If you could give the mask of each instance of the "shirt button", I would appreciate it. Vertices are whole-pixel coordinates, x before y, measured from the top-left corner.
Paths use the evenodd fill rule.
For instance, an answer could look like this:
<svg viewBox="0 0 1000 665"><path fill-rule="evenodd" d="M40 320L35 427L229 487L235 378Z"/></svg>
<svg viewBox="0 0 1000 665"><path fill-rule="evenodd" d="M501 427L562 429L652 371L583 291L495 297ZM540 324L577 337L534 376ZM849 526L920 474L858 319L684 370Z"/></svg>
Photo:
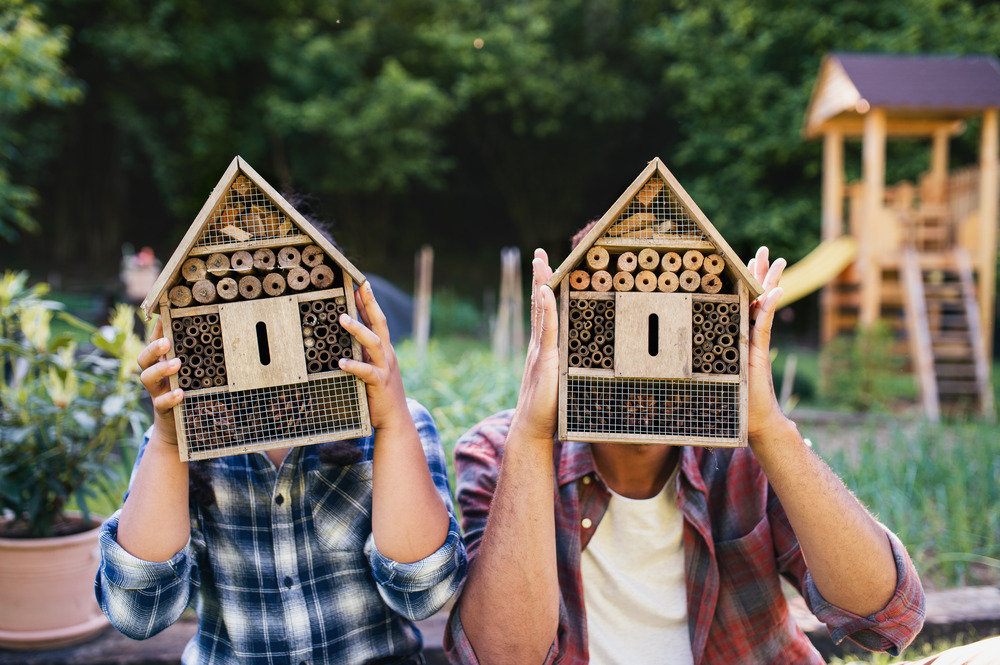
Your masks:
<svg viewBox="0 0 1000 665"><path fill-rule="evenodd" d="M587 475L582 478L582 483L585 485L589 485L592 481L591 476Z"/></svg>
<svg viewBox="0 0 1000 665"><path fill-rule="evenodd" d="M581 524L583 528L587 529L591 528L593 523L591 519L586 517L582 519Z"/></svg>
<svg viewBox="0 0 1000 665"><path fill-rule="evenodd" d="M286 576L283 581L284 584L287 588L291 588L293 585L293 581L291 577L290 576Z"/></svg>
<svg viewBox="0 0 1000 665"><path fill-rule="evenodd" d="M284 496L280 494L275 497L275 503L278 505L282 505L284 501Z"/></svg>

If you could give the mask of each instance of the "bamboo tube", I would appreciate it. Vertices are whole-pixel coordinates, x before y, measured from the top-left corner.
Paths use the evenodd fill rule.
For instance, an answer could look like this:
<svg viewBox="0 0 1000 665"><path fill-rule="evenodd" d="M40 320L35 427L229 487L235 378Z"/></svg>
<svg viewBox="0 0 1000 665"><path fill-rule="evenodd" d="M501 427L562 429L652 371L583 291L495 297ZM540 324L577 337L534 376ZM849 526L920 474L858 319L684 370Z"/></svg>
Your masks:
<svg viewBox="0 0 1000 665"><path fill-rule="evenodd" d="M643 248L638 255L638 264L640 269L652 271L656 269L660 264L660 256L656 250L649 248Z"/></svg>
<svg viewBox="0 0 1000 665"><path fill-rule="evenodd" d="M612 357L605 356L601 362L601 367L605 369L614 369L614 362Z"/></svg>
<svg viewBox="0 0 1000 665"><path fill-rule="evenodd" d="M308 245L301 251L301 261L306 267L313 268L322 264L323 264L325 256L322 249L316 245Z"/></svg>
<svg viewBox="0 0 1000 665"><path fill-rule="evenodd" d="M268 248L262 248L255 251L253 255L253 265L256 270L263 272L267 272L273 270L276 264L276 258L274 252Z"/></svg>
<svg viewBox="0 0 1000 665"><path fill-rule="evenodd" d="M577 353L571 353L569 356L569 365L572 367L582 367L582 358L581 354Z"/></svg>
<svg viewBox="0 0 1000 665"><path fill-rule="evenodd" d="M679 286L679 279L676 273L672 272L663 272L658 276L657 285L658 292L675 292Z"/></svg>
<svg viewBox="0 0 1000 665"><path fill-rule="evenodd" d="M285 291L287 285L283 276L275 271L264 276L262 283L263 290L270 296L281 296Z"/></svg>
<svg viewBox="0 0 1000 665"><path fill-rule="evenodd" d="M320 361L316 360L312 360L307 363L307 372L313 374L318 373L322 371L324 367Z"/></svg>
<svg viewBox="0 0 1000 665"><path fill-rule="evenodd" d="M696 271L700 269L704 261L704 256L699 250L688 250L683 256L682 262L683 266L686 270Z"/></svg>
<svg viewBox="0 0 1000 665"><path fill-rule="evenodd" d="M314 347L316 340L311 336L305 336L303 340L303 344L304 348L310 348Z"/></svg>
<svg viewBox="0 0 1000 665"><path fill-rule="evenodd" d="M237 251L231 255L230 260L232 269L238 273L244 275L249 273L253 270L254 264L252 255L246 251Z"/></svg>
<svg viewBox="0 0 1000 665"><path fill-rule="evenodd" d="M315 360L318 355L318 350L314 346L310 345L305 352L305 356L307 360ZM314 345L315 341L316 340L312 340Z"/></svg>
<svg viewBox="0 0 1000 665"><path fill-rule="evenodd" d="M701 278L701 290L707 293L714 294L720 292L722 288L722 282L716 274L709 273L703 275Z"/></svg>
<svg viewBox="0 0 1000 665"><path fill-rule="evenodd" d="M173 332L177 333L182 332L185 328L185 324L183 320L178 319L174 319L171 323L171 327Z"/></svg>
<svg viewBox="0 0 1000 665"><path fill-rule="evenodd" d="M583 320L593 321L595 317L595 310L589 307L582 310L581 315Z"/></svg>
<svg viewBox="0 0 1000 665"><path fill-rule="evenodd" d="M727 364L724 360L718 359L713 364L713 368L714 372L718 374L722 374L727 373Z"/></svg>
<svg viewBox="0 0 1000 665"><path fill-rule="evenodd" d="M238 284L234 278L226 277L219 280L218 284L216 285L217 295L224 300L229 301L234 300L239 294Z"/></svg>
<svg viewBox="0 0 1000 665"><path fill-rule="evenodd" d="M603 271L609 266L610 260L610 256L607 250L602 247L593 247L587 252L586 259L587 265L591 270L598 271Z"/></svg>
<svg viewBox="0 0 1000 665"><path fill-rule="evenodd" d="M570 327L569 332L569 339L571 340L577 338L579 334L579 330L575 327Z"/></svg>
<svg viewBox="0 0 1000 665"><path fill-rule="evenodd" d="M578 321L582 320L583 316L583 310L580 309L574 306L575 307L571 307L569 314L570 321Z"/></svg>
<svg viewBox="0 0 1000 665"><path fill-rule="evenodd" d="M179 285L170 289L168 296L169 302L176 307L185 307L191 304L193 297L190 289L187 286Z"/></svg>
<svg viewBox="0 0 1000 665"><path fill-rule="evenodd" d="M205 259L207 274L218 279L227 275L231 266L230 258L224 254L220 253L213 253Z"/></svg>
<svg viewBox="0 0 1000 665"><path fill-rule="evenodd" d="M692 321L695 326L702 326L705 321L704 315L701 313L696 313L692 315Z"/></svg>
<svg viewBox="0 0 1000 665"><path fill-rule="evenodd" d="M205 262L201 259L192 257L186 260L182 265L181 272L185 280L190 283L195 283L206 279L207 273Z"/></svg>
<svg viewBox="0 0 1000 665"><path fill-rule="evenodd" d="M616 263L619 272L631 273L635 271L638 263L636 255L632 252L627 251L618 256L617 265Z"/></svg>
<svg viewBox="0 0 1000 665"><path fill-rule="evenodd" d="M215 285L210 281L205 279L196 282L192 287L192 294L195 300L202 304L210 304L216 300L216 292Z"/></svg>
<svg viewBox="0 0 1000 665"><path fill-rule="evenodd" d="M203 332L199 337L199 341L200 340L202 344L209 345L212 343L214 336L207 332Z"/></svg>
<svg viewBox="0 0 1000 665"><path fill-rule="evenodd" d="M622 271L615 274L613 281L615 290L619 292L627 292L633 289L635 280L631 273Z"/></svg>
<svg viewBox="0 0 1000 665"><path fill-rule="evenodd" d="M179 387L186 390L191 388L193 382L191 377L182 375L178 379L178 383Z"/></svg>
<svg viewBox="0 0 1000 665"><path fill-rule="evenodd" d="M603 270L599 270L591 275L591 286L594 291L603 292L611 291L612 286L612 278L609 272Z"/></svg>
<svg viewBox="0 0 1000 665"><path fill-rule="evenodd" d="M317 360L322 363L326 364L330 361L332 357L328 350L320 350L317 356Z"/></svg>
<svg viewBox="0 0 1000 665"><path fill-rule="evenodd" d="M703 311L706 303L699 301L694 301L692 304L692 311L695 313L699 313Z"/></svg>
<svg viewBox="0 0 1000 665"><path fill-rule="evenodd" d="M682 258L679 253L670 251L663 254L661 261L661 266L664 271L673 272L675 273L679 271L683 263Z"/></svg>
<svg viewBox="0 0 1000 665"><path fill-rule="evenodd" d="M318 321L318 319L311 311L303 314L302 321L303 325L315 326Z"/></svg>
<svg viewBox="0 0 1000 665"><path fill-rule="evenodd" d="M213 359L214 363L218 366L224 370L225 360L224 355L220 353L214 354Z"/></svg>
<svg viewBox="0 0 1000 665"><path fill-rule="evenodd" d="M213 385L216 387L220 387L226 385L226 377L223 375L217 374L213 381Z"/></svg>
<svg viewBox="0 0 1000 665"><path fill-rule="evenodd" d="M686 270L679 275L680 288L686 292L694 292L699 288L701 280L700 275L693 270Z"/></svg>
<svg viewBox="0 0 1000 665"><path fill-rule="evenodd" d="M318 300L311 301L311 310L317 314L324 313L326 310L325 305L322 301Z"/></svg>
<svg viewBox="0 0 1000 665"><path fill-rule="evenodd" d="M614 346L610 344L607 344L602 347L603 354L607 357L613 357L614 353Z"/></svg>
<svg viewBox="0 0 1000 665"><path fill-rule="evenodd" d="M716 309L720 315L726 315L730 313L731 309L729 303L717 303Z"/></svg>
<svg viewBox="0 0 1000 665"><path fill-rule="evenodd" d="M334 280L334 275L333 271L329 266L323 265L319 265L311 269L310 276L310 280L313 286L319 289L324 289L330 287Z"/></svg>
<svg viewBox="0 0 1000 665"><path fill-rule="evenodd" d="M300 267L292 267L289 271L286 279L288 287L296 291L301 291L307 288L311 284L309 272ZM293 248L283 248L286 249L295 249ZM280 262L280 254L279 259Z"/></svg>
<svg viewBox="0 0 1000 665"><path fill-rule="evenodd" d="M707 351L702 354L702 362L705 364L711 364L715 359L715 353L711 351Z"/></svg>
<svg viewBox="0 0 1000 665"><path fill-rule="evenodd" d="M196 341L195 344L192 348L192 353L189 357L188 364L192 369L196 368L202 365L204 361L204 350Z"/></svg>
<svg viewBox="0 0 1000 665"><path fill-rule="evenodd" d="M694 346L699 346L704 343L705 339L703 333L694 333L692 338Z"/></svg>
<svg viewBox="0 0 1000 665"><path fill-rule="evenodd" d="M313 336L318 340L325 339L329 336L330 332L328 326L324 325L318 325L314 327Z"/></svg>
<svg viewBox="0 0 1000 665"><path fill-rule="evenodd" d="M582 367L587 368L592 367L593 363L591 358L587 355L583 355L581 358L581 363Z"/></svg>
<svg viewBox="0 0 1000 665"><path fill-rule="evenodd" d="M635 278L635 287L638 291L645 292L651 292L656 290L658 285L657 276L652 272L648 270L643 270L638 273Z"/></svg>
<svg viewBox="0 0 1000 665"><path fill-rule="evenodd" d="M590 285L590 274L584 270L576 270L571 272L570 277L570 285L573 290L586 290Z"/></svg>
<svg viewBox="0 0 1000 665"><path fill-rule="evenodd" d="M290 269L300 267L301 256L299 250L292 246L287 246L280 249L278 253L278 267L285 269Z"/></svg>
<svg viewBox="0 0 1000 665"><path fill-rule="evenodd" d="M734 340L732 336L728 334L720 334L718 338L719 344L725 347L729 347L733 346Z"/></svg>
<svg viewBox="0 0 1000 665"><path fill-rule="evenodd" d="M221 336L216 336L213 340L212 346L216 349L222 349L224 345L223 340Z"/></svg>
<svg viewBox="0 0 1000 665"><path fill-rule="evenodd" d="M730 321L730 323L726 325L725 329L727 333L735 337L739 332L739 326L737 322Z"/></svg>
<svg viewBox="0 0 1000 665"><path fill-rule="evenodd" d="M730 363L738 361L739 355L738 350L733 347L729 347L723 350L722 359Z"/></svg>
<svg viewBox="0 0 1000 665"><path fill-rule="evenodd" d="M704 260L702 268L704 272L715 275L722 273L725 267L725 262L723 258L717 254L710 254L704 258Z"/></svg>
<svg viewBox="0 0 1000 665"><path fill-rule="evenodd" d="M260 297L262 290L262 286L260 281L256 276L248 275L241 278L239 282L239 292L246 300L252 300Z"/></svg>
<svg viewBox="0 0 1000 665"><path fill-rule="evenodd" d="M717 357L721 357L724 350L723 346L719 344L713 345L713 349L712 353Z"/></svg>
<svg viewBox="0 0 1000 665"><path fill-rule="evenodd" d="M738 363L730 363L726 365L726 372L729 374L739 374L739 367Z"/></svg>

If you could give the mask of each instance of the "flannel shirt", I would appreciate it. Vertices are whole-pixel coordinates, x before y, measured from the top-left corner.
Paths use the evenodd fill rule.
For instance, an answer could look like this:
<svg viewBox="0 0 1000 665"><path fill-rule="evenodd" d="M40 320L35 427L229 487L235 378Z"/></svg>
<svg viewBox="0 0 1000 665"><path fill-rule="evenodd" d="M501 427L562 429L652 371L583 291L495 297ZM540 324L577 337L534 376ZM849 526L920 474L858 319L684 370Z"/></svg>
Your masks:
<svg viewBox="0 0 1000 665"><path fill-rule="evenodd" d="M436 552L416 563L399 563L385 557L376 549L371 528L373 435L355 441L363 453L362 462L341 467L320 461L320 444L291 448L279 471L262 452L192 462L209 472L216 501L206 508L191 502L191 537L187 545L166 563L145 562L129 554L116 542L119 511L104 524L100 538L102 560L96 579L96 595L105 614L121 632L135 639L149 638L172 624L190 604L198 611L199 630L186 647L181 661L187 664L358 663L421 662L422 637L412 622L432 615L450 599L464 578L467 557L452 505L443 448L430 414L414 400L408 400L435 486L448 507L451 525L445 542Z"/></svg>
<svg viewBox="0 0 1000 665"><path fill-rule="evenodd" d="M684 520L685 572L690 636L695 664L708 665L739 663L784 664L820 664L824 662L792 618L780 584L782 575L800 591L814 615L826 624L836 644L848 638L867 649L897 653L913 640L924 622L924 594L919 578L901 542L887 530L897 568L897 589L885 609L863 618L829 604L818 592L805 565L801 550L783 509L750 449L710 449L682 446L676 483L678 505ZM606 510L610 495L596 469L589 444L557 441L553 452L556 475L555 514L560 601L558 633L545 663L575 664L589 662L580 556ZM458 497L470 560L474 559L485 530L490 503L496 487L503 448L513 411L505 411L478 424L458 442L455 452ZM475 653L462 627L457 603L451 614L444 642L453 663L478 663Z"/></svg>

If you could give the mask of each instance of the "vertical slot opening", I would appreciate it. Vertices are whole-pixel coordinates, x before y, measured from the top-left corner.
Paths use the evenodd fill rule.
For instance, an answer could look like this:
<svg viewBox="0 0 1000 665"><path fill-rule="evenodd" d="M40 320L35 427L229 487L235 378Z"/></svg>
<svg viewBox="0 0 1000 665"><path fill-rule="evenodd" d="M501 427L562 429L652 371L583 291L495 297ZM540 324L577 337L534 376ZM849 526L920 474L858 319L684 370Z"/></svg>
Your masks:
<svg viewBox="0 0 1000 665"><path fill-rule="evenodd" d="M659 346L658 337L659 328L658 323L658 315L654 313L650 313L648 319L648 352L649 356L654 357L658 355Z"/></svg>
<svg viewBox="0 0 1000 665"><path fill-rule="evenodd" d="M256 329L259 357L261 365L266 366L270 364L271 360L266 325L263 321L256 323Z"/></svg>

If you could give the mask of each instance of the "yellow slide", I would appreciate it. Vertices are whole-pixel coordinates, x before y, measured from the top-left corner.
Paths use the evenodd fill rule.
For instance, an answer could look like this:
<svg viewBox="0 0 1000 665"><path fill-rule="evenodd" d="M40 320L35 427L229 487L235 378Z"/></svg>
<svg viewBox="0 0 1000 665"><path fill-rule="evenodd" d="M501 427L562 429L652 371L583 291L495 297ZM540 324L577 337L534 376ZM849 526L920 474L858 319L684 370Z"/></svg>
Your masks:
<svg viewBox="0 0 1000 665"><path fill-rule="evenodd" d="M855 258L857 253L857 242L852 236L842 236L832 240L823 242L800 261L786 268L779 283L784 292L778 304L778 308L786 306L822 287L839 275Z"/></svg>

